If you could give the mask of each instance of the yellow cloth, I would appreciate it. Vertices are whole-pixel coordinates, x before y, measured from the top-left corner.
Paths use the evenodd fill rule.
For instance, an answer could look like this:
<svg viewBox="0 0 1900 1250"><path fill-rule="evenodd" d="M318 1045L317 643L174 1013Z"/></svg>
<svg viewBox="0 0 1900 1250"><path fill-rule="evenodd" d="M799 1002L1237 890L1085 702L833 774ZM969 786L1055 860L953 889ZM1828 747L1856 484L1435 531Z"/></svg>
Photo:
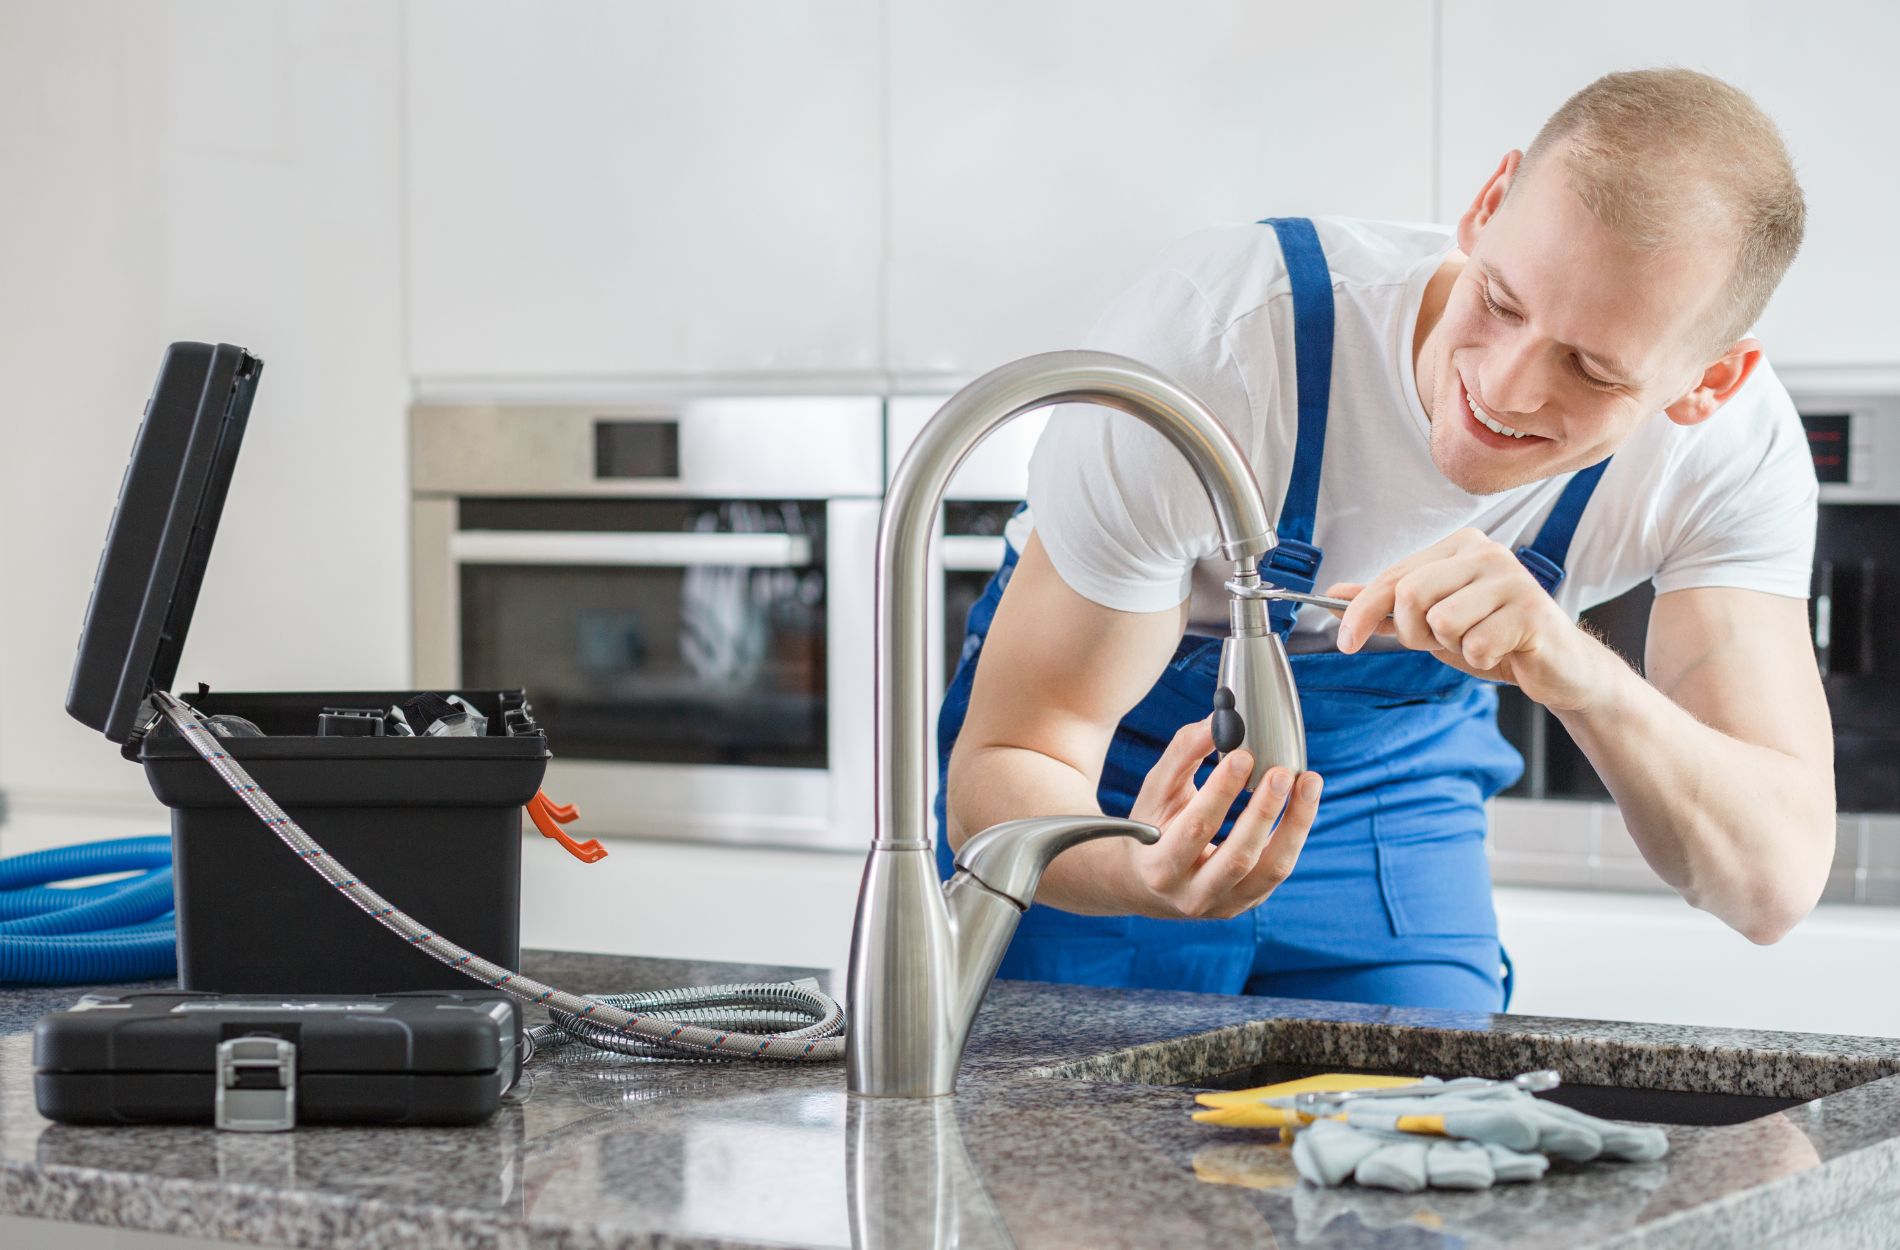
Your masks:
<svg viewBox="0 0 1900 1250"><path fill-rule="evenodd" d="M1336 1073L1324 1074L1247 1090L1204 1092L1196 1096L1196 1102L1210 1110L1194 1112L1195 1121L1231 1127L1287 1128L1311 1122L1312 1118L1289 1109L1264 1105L1264 1100L1311 1092L1339 1092L1355 1090L1400 1087L1419 1083L1415 1077Z"/></svg>

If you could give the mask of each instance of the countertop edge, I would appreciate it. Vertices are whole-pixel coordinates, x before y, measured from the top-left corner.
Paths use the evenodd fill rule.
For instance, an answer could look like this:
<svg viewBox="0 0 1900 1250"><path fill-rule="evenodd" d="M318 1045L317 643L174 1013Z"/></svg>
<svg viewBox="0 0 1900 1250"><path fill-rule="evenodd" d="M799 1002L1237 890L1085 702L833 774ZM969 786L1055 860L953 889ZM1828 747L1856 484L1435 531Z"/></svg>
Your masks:
<svg viewBox="0 0 1900 1250"><path fill-rule="evenodd" d="M492 1218L449 1206L285 1189L241 1182L150 1176L68 1165L0 1162L0 1214L101 1227L269 1246L347 1245L364 1247L442 1244L442 1236L454 1236L456 1246L502 1245L506 1236L530 1227L523 1221ZM557 1220L536 1219L535 1232L556 1231Z"/></svg>

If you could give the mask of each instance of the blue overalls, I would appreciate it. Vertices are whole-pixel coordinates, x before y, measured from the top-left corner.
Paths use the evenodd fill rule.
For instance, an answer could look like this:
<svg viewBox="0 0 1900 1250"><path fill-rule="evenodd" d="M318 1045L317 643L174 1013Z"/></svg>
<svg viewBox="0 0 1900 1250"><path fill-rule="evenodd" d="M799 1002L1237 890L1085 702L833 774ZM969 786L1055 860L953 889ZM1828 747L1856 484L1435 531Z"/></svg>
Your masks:
<svg viewBox="0 0 1900 1250"><path fill-rule="evenodd" d="M1027 911L997 975L1017 979L1497 1011L1509 1002L1509 966L1497 936L1484 844L1484 801L1520 776L1523 760L1496 729L1496 689L1419 651L1327 652L1291 656L1305 723L1309 767L1323 776L1326 788L1310 835L1290 878L1251 912L1224 921L1081 916L1039 904ZM1322 554L1312 543L1330 387L1334 312L1330 274L1310 221L1271 218L1288 266L1295 322L1298 435L1286 502L1262 579L1301 591L1312 591ZM1128 814L1142 781L1178 728L1209 715L1221 640L1188 635L1150 692L1121 721L1106 755L1098 796L1103 813ZM1013 547L969 615L966 640L939 719L940 781L936 810L940 872L949 876L954 858L944 831L943 791L951 748L966 716L977 658L1018 556ZM1607 461L1574 474L1535 540L1517 554L1548 591L1560 583L1571 536ZM1272 623L1283 639L1292 627L1295 605L1275 603ZM1225 837L1245 795L1222 825Z"/></svg>

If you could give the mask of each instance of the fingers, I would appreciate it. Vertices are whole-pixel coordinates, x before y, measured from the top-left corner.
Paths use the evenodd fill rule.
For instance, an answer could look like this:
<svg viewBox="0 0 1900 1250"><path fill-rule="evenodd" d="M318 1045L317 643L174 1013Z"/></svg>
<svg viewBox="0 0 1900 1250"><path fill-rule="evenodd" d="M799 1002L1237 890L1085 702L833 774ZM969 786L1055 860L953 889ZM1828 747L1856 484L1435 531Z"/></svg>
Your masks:
<svg viewBox="0 0 1900 1250"><path fill-rule="evenodd" d="M1296 778L1288 769L1271 769L1222 844L1206 857L1194 876L1194 889L1186 901L1190 914L1225 918L1238 915L1261 902L1291 873L1314 820L1323 783L1318 774L1308 772Z"/></svg>
<svg viewBox="0 0 1900 1250"><path fill-rule="evenodd" d="M1210 716L1197 721L1185 724L1178 729L1157 763L1157 768L1170 771L1177 780L1184 780L1192 777L1199 763L1214 749Z"/></svg>
<svg viewBox="0 0 1900 1250"><path fill-rule="evenodd" d="M1315 820L1323 786L1323 779L1318 773L1306 772L1298 778L1285 809L1253 871L1242 881L1239 892L1254 899L1250 906L1266 897L1291 874Z"/></svg>
<svg viewBox="0 0 1900 1250"><path fill-rule="evenodd" d="M1445 561L1414 569L1394 586L1393 627L1397 637L1406 647L1418 650L1430 650L1440 646L1456 651L1457 645L1437 639L1428 616L1446 599L1472 585L1479 571L1470 563Z"/></svg>
<svg viewBox="0 0 1900 1250"><path fill-rule="evenodd" d="M1510 610L1493 610L1463 633L1458 654L1468 668L1485 674L1496 668L1505 657L1518 650L1524 633Z"/></svg>
<svg viewBox="0 0 1900 1250"><path fill-rule="evenodd" d="M1342 616L1337 638L1338 649L1344 653L1355 653L1367 638L1377 633L1397 633L1396 626L1380 627L1384 617L1395 613L1399 584L1415 571L1459 553L1477 549L1492 541L1475 529L1463 529L1388 567L1358 592Z"/></svg>
<svg viewBox="0 0 1900 1250"><path fill-rule="evenodd" d="M1210 717L1181 726L1143 780L1131 815L1163 827L1192 797L1194 790L1193 779L1201 761L1214 750Z"/></svg>
<svg viewBox="0 0 1900 1250"><path fill-rule="evenodd" d="M1150 883L1167 892L1174 893L1203 857L1203 852L1220 828L1228 811L1245 786L1252 767L1252 755L1244 750L1237 750L1225 757L1213 770L1206 782L1164 829L1162 839L1156 846L1171 881Z"/></svg>
<svg viewBox="0 0 1900 1250"><path fill-rule="evenodd" d="M1364 590L1366 584L1354 582L1333 583L1322 592L1323 596L1330 598L1353 599ZM1344 610L1327 608L1328 611L1341 612Z"/></svg>
<svg viewBox="0 0 1900 1250"><path fill-rule="evenodd" d="M1326 597L1355 600L1366 590L1366 583L1344 582L1331 584L1323 593ZM1342 625L1338 633L1340 650L1354 650L1364 643L1364 637L1357 637ZM1392 622L1384 612L1375 619L1370 631L1371 635L1389 635L1394 632ZM1322 609L1332 612L1343 621L1345 612L1351 608L1349 603L1347 610L1328 607Z"/></svg>
<svg viewBox="0 0 1900 1250"><path fill-rule="evenodd" d="M1336 637L1337 650L1349 654L1357 651L1365 639L1377 632L1379 623L1393 611L1396 582L1375 581L1362 587L1341 615Z"/></svg>
<svg viewBox="0 0 1900 1250"><path fill-rule="evenodd" d="M1235 889L1254 870L1271 835L1274 818L1280 811L1294 779L1288 769L1275 767L1268 772L1224 840L1199 866L1184 904L1190 915L1226 917L1238 914L1258 899L1240 899Z"/></svg>

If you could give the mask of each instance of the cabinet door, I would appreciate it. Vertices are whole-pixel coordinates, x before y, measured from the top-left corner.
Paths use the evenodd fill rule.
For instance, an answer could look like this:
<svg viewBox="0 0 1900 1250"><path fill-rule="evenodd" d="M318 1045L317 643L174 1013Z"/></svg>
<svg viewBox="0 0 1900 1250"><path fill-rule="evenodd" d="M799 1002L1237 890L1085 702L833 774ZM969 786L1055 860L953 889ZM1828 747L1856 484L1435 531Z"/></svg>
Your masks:
<svg viewBox="0 0 1900 1250"><path fill-rule="evenodd" d="M1572 93L1607 71L1677 64L1714 74L1749 92L1778 124L1793 155L1809 204L1807 241L1758 329L1772 359L1781 364L1828 365L1900 362L1900 306L1888 294L1900 283L1900 239L1891 226L1891 207L1900 197L1900 163L1886 158L1900 120L1900 80L1891 72L1892 50L1900 41L1900 9L1863 0L1814 0L1793 11L1767 0L1693 0L1664 6L1633 0L1603 0L1582 17L1579 10L1487 0L1444 0L1441 190L1437 213L1448 220L1461 213L1506 150L1527 145L1547 116Z"/></svg>
<svg viewBox="0 0 1900 1250"><path fill-rule="evenodd" d="M1100 311L1171 240L1199 228L1279 214L1338 214L1419 220L1431 213L1432 6L1401 0L1335 5L1219 0L1180 6L1109 6L1078 0L1023 5L1005 0L890 0L891 192L888 335L890 367L906 378L973 374L1025 353L1077 345Z"/></svg>
<svg viewBox="0 0 1900 1250"><path fill-rule="evenodd" d="M876 367L880 123L877 0L740 0L714 5L594 2L548 6L423 0L408 6L406 116L411 365L421 377L865 371Z"/></svg>
<svg viewBox="0 0 1900 1250"><path fill-rule="evenodd" d="M1495 894L1500 936L1516 972L1510 1011L1524 1015L1891 1037L1900 1036L1900 1002L1891 993L1869 993L1870 969L1891 968L1900 956L1900 914L1890 907L1824 903L1773 946L1755 946L1711 916L1670 895L1530 888L1499 888Z"/></svg>

